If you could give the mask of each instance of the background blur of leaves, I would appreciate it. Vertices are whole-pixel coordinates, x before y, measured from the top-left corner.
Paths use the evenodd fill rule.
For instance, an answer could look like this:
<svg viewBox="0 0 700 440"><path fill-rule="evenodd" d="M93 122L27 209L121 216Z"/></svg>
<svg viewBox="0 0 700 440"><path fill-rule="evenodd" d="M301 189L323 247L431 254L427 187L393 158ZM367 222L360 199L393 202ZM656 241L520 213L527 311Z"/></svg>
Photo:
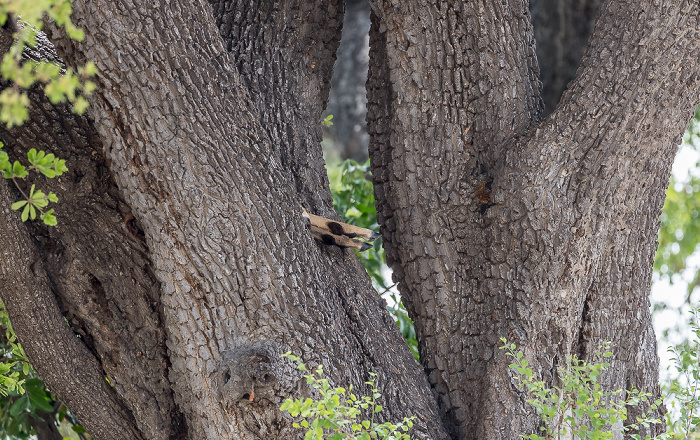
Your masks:
<svg viewBox="0 0 700 440"><path fill-rule="evenodd" d="M673 439L692 439L699 438L695 432L700 423L697 412L700 407L700 397L698 387L700 383L700 365L698 359L700 348L700 329L698 325L697 298L694 294L700 282L698 243L700 242L700 178L698 158L692 163L676 163L679 173L671 176L662 215L660 219L659 244L654 263L654 282L652 307L658 327L657 331L658 345L662 360L661 373L661 386L668 412L666 420L668 431ZM676 161L685 161L687 157L700 157L700 107L698 107L683 138L681 153ZM682 169L687 169L688 173L684 177ZM679 301L679 293L684 297Z"/></svg>
<svg viewBox="0 0 700 440"><path fill-rule="evenodd" d="M659 234L659 247L656 255L654 268L660 279L667 279L672 285L685 270L692 270L696 273L684 275L692 275L692 279L688 285L686 301L690 302L690 295L700 282L696 268L688 267L689 258L696 250L700 236L700 176L695 173L691 172L685 181L677 181L672 175L661 219L661 226ZM700 153L700 108L699 106L683 138L683 145ZM697 169L697 162L693 168ZM658 307L664 307L661 303Z"/></svg>
<svg viewBox="0 0 700 440"><path fill-rule="evenodd" d="M354 225L379 231L376 216L375 202L369 167L369 160L362 163L349 159L344 161L327 165L327 169L335 210L343 217L346 222ZM395 290L396 286L386 282L385 276L391 273L386 263L385 253L382 245L383 241L379 237L372 248L364 252L355 252L369 275L376 290L387 298L389 304L387 308L394 318L406 342L416 358L418 358L417 341L413 324L408 315Z"/></svg>

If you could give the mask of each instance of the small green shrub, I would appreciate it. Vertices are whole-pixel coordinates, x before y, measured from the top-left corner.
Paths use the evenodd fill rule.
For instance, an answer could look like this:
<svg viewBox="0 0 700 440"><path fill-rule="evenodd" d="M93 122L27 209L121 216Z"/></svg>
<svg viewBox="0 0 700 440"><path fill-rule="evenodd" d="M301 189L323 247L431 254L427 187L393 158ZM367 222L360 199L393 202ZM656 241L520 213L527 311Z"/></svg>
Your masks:
<svg viewBox="0 0 700 440"><path fill-rule="evenodd" d="M640 427L660 423L659 419L652 418L647 414L630 424L624 425L628 418L627 407L637 405L648 400L651 394L634 389L625 393L621 389L613 392L604 390L598 381L601 374L611 364L605 360L612 356L609 342L604 343L595 354L596 362L590 363L571 355L566 365L559 369L559 375L562 385L548 389L543 380L537 380L522 352L516 350L515 344L508 344L506 338L500 338L504 345L498 348L506 350L506 355L514 360L508 367L515 373L513 377L527 394L527 402L535 408L544 425L540 429L543 436L533 434L520 436L531 440L570 439L612 439L615 434L623 434L636 440L642 439L639 435L630 433ZM651 410L656 410L661 403L661 398L651 404ZM663 436L656 438L667 438Z"/></svg>
<svg viewBox="0 0 700 440"><path fill-rule="evenodd" d="M693 336L687 343L672 347L667 350L673 354L672 360L678 374L664 390L670 410L666 415L666 421L670 438L674 440L700 438L700 368L698 354L700 347L700 327L698 323L700 312L697 308L692 308L693 320L690 324Z"/></svg>
<svg viewBox="0 0 700 440"><path fill-rule="evenodd" d="M26 167L18 160L11 162L6 152L0 150L0 170L5 178L11 180L24 198L12 204L11 210L21 210L21 218L24 223L29 219L34 220L39 212L41 220L47 225L56 227L57 221L53 213L53 209L44 210L50 202L57 203L59 198L53 192L45 193L32 184L28 195L19 183L17 179L25 179L29 174L28 170L38 172L49 178L59 176L68 170L65 165L65 161L43 151L37 151L33 148L27 153L28 167ZM0 148L4 147L0 141Z"/></svg>
<svg viewBox="0 0 700 440"><path fill-rule="evenodd" d="M342 439L357 440L383 439L388 440L411 440L407 430L413 425L412 421L415 417L405 418L400 422L395 424L388 422L379 424L374 421L375 414L382 412L383 407L376 402L381 396L376 387L376 373L369 373L371 378L366 382L372 390L372 395L359 397L352 393L352 386L347 389L340 387L332 388L328 380L323 377L323 368L320 364L314 372L304 375L309 385L319 393L320 398L316 400L310 398L302 399L287 399L279 409L287 412L294 418L300 417L301 421L292 423L295 428L306 430L305 440L338 440ZM308 371L300 359L289 352L281 355L297 363L297 368L301 371ZM368 418L362 418L362 414L369 414Z"/></svg>

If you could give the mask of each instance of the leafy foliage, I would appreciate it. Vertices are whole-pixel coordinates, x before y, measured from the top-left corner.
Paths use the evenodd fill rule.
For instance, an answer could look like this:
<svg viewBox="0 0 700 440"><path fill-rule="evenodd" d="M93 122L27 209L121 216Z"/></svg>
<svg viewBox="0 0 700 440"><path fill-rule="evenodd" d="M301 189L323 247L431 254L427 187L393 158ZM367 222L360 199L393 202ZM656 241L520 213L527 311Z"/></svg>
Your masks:
<svg viewBox="0 0 700 440"><path fill-rule="evenodd" d="M0 440L11 439L28 439L35 434L31 424L32 420L52 420L57 426L63 425L64 429L73 433L71 438L82 439L87 439L84 428L78 423L65 406L60 403L47 389L43 382L39 379L31 366L13 330L2 301L0 301L0 327L4 327L4 332L0 336Z"/></svg>
<svg viewBox="0 0 700 440"><path fill-rule="evenodd" d="M322 121L322 126L325 127L329 127L333 125L332 118L333 120L333 115L327 115Z"/></svg>
<svg viewBox="0 0 700 440"><path fill-rule="evenodd" d="M579 439L611 439L616 435L623 434L637 440L641 438L638 434L630 433L640 427L660 423L660 420L646 416L636 419L633 424L622 425L627 419L627 406L635 406L642 402L646 402L651 395L635 389L626 392L626 397L621 389L613 392L603 390L598 380L602 372L609 367L610 363L604 360L611 357L610 342L601 346L595 356L598 362L589 363L574 356L569 357L567 364L559 369L559 375L562 385L551 388L547 387L544 381L537 380L522 352L516 350L515 344L509 344L505 338L500 338L504 345L499 348L506 350L506 355L514 360L508 367L515 373L513 378L527 394L527 402L534 407L544 424L540 429L544 435L531 434L520 437L535 440L545 440L566 438ZM660 399L651 404L651 410L656 410L661 403Z"/></svg>
<svg viewBox="0 0 700 440"><path fill-rule="evenodd" d="M673 381L668 385L664 387L664 393L667 397L667 405L671 407L666 416L666 421L670 438L675 440L700 438L700 366L698 356L700 349L700 328L698 321L700 310L693 307L692 311L694 319L691 325L693 337L691 341L667 349L673 354L672 360L678 373L679 379ZM671 416L678 414L677 418Z"/></svg>
<svg viewBox="0 0 700 440"><path fill-rule="evenodd" d="M659 246L655 260L655 269L660 276L667 277L672 281L671 276L685 270L687 258L695 252L700 234L700 222L698 218L700 214L700 177L691 177L689 181L679 186L673 176L666 193L666 199L663 213L661 217L661 226L659 234ZM696 279L689 287L690 291L697 286L698 282Z"/></svg>
<svg viewBox="0 0 700 440"><path fill-rule="evenodd" d="M29 164L28 168L23 165L16 159L13 164L6 153L0 150L0 169L6 179L11 179L25 199L12 203L11 210L22 210L21 217L23 222L36 219L38 211L43 222L50 226L55 226L57 222L52 209L44 210L50 202L57 203L59 198L52 192L45 193L32 184L28 195L22 188L16 180L26 178L29 174L28 170L33 170L39 172L47 177L52 178L60 175L67 171L64 160L58 159L54 155L32 149L26 154ZM3 145L0 141L0 149Z"/></svg>
<svg viewBox="0 0 700 440"><path fill-rule="evenodd" d="M44 15L52 20L60 27L64 27L70 38L80 41L84 38L84 33L71 22L70 17L72 12L71 0L5 0L0 3L0 25L4 26L12 15L21 17L15 37L15 41L0 63L0 73L4 79L10 81L13 85L0 92L0 120L10 128L28 120L29 97L25 91L38 83L44 85L44 92L53 104L68 102L72 104L72 108L75 113L82 114L88 106L87 96L95 89L95 84L88 79L98 73L94 63L88 62L75 71L71 68L64 69L55 63L47 61L25 60L23 54L26 47L36 47L37 37L43 26Z"/></svg>
<svg viewBox="0 0 700 440"><path fill-rule="evenodd" d="M369 169L369 161L360 164L350 158L333 167L327 167L335 210L342 216L347 223L361 227L375 230L379 228L376 218L375 202ZM358 257L366 268L375 286L382 289L388 289L380 270L386 259L382 244L381 237L374 242L373 248L363 253L357 252Z"/></svg>
<svg viewBox="0 0 700 440"><path fill-rule="evenodd" d="M328 380L323 377L323 366L319 365L314 372L304 375L308 384L321 395L317 401L310 398L302 399L286 399L279 409L287 412L293 417L301 417L301 421L292 425L296 428L306 430L304 440L339 440L343 439L356 440L382 439L389 440L411 440L407 430L413 425L412 421L415 417L406 418L395 424L387 422L379 424L374 421L375 415L381 412L383 408L376 402L381 396L376 386L377 374L369 373L370 379L365 383L370 386L372 392L371 396L356 396L351 385L347 390L342 387L331 387ZM281 355L297 363L297 368L302 371L307 371L305 364L301 362L299 357L295 356L289 352ZM362 419L361 415L369 413L369 418Z"/></svg>
<svg viewBox="0 0 700 440"><path fill-rule="evenodd" d="M369 160L363 163L349 159L333 166L327 166L327 170L335 209L344 219L347 223L374 230L378 230L375 202L371 177ZM363 253L355 252L371 279L376 290L382 294L388 293L393 286L387 286L382 270L388 271L385 254L382 244L382 239L378 238L371 249ZM419 356L414 325L407 313L405 308L396 294L390 293L394 305L387 308L397 322L404 338L416 358Z"/></svg>
<svg viewBox="0 0 700 440"><path fill-rule="evenodd" d="M23 394L25 390L24 388L25 378L29 373L30 365L26 356L21 346L18 342L5 308L0 299L0 326L5 328L4 338L0 337L0 396L7 396L11 393L16 393Z"/></svg>
<svg viewBox="0 0 700 440"><path fill-rule="evenodd" d="M687 181L678 182L672 177L666 193L666 199L661 218L661 225L659 233L659 247L655 258L654 269L659 276L673 282L673 275L678 274L687 269L687 258L697 250L700 237L700 224L698 220L700 216L700 177L691 173ZM697 151L700 149L700 106L699 106L683 138L683 144ZM700 280L697 275L688 287L688 296L700 284Z"/></svg>

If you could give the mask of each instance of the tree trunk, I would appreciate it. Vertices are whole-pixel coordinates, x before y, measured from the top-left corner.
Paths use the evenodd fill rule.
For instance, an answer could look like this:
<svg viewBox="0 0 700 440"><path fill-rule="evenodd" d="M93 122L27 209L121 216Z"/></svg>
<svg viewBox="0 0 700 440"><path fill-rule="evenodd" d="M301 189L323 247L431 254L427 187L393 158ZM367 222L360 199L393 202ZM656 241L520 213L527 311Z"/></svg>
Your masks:
<svg viewBox="0 0 700 440"><path fill-rule="evenodd" d="M369 102L370 153L385 247L403 298L415 323L421 349L421 362L436 393L445 425L454 438L511 439L536 429L537 421L508 376L504 355L495 349L501 336L517 342L540 376L552 385L556 370L572 353L589 360L598 345L609 339L617 352L604 383L613 389L637 387L658 397L656 345L650 319L648 297L659 216L676 146L695 104L699 68L692 60L698 49L698 10L687 0L653 5L630 1L607 1L576 80L555 113L535 130L540 110L536 67L526 2L510 1L427 6L416 2L376 2L371 39Z"/></svg>
<svg viewBox="0 0 700 440"><path fill-rule="evenodd" d="M680 0L657 6L630 1L608 1L578 77L555 113L540 125L541 104L533 34L526 2L372 2L368 128L378 210L388 255L419 336L422 368L416 363L352 252L314 243L301 215L302 207L315 214L334 217L320 148L321 122L343 18L343 4L337 0L272 2L236 1L135 3L131 1L74 1L74 21L85 30L85 41L76 44L54 29L49 36L68 66L92 59L101 71L87 118L76 117L33 96L36 105L29 125L1 133L14 159L37 145L69 160L70 173L49 184L61 199L58 228L21 223L9 206L18 196L2 184L2 295L17 333L38 373L96 439L289 439L299 437L278 407L285 398L309 393L294 366L278 356L289 349L311 365L323 364L333 383L364 389L368 371L378 373L386 421L416 414L415 439L511 439L536 428L538 420L511 382L503 354L496 349L501 335L517 342L547 382L570 353L589 358L600 341L612 340L617 354L605 383L612 388L636 387L657 393L656 357L647 299L658 219L676 142L695 104L689 91L698 86L698 8ZM631 16L639 18L624 29L615 25Z"/></svg>
<svg viewBox="0 0 700 440"><path fill-rule="evenodd" d="M30 423L36 434L37 440L64 440L63 436L59 431L54 421L56 417L56 413L38 413L39 418L35 417L30 417Z"/></svg>
<svg viewBox="0 0 700 440"><path fill-rule="evenodd" d="M324 1L314 5L304 2L286 5L219 3L162 7L162 11L133 9L125 3L75 3L75 21L87 31L84 43L74 45L57 32L51 37L68 63L91 58L100 68L99 95L93 101L92 118L120 191L143 232L150 262L140 272L153 273L159 284L155 316L143 316L136 307L120 307L104 292L101 306L122 324L131 319L161 326L166 336L167 361L157 366L143 365L143 351L112 345L110 351L95 353L106 364L126 350L137 357L118 365L128 370L132 361L143 366L149 378L166 366L176 409L183 414L186 430L147 422L154 409L128 399L129 391L115 387L145 438L170 438L186 432L192 438L282 438L295 436L289 422L278 409L284 399L298 393L301 375L278 355L290 349L311 364L323 362L333 381L363 389L368 372L377 372L387 408L381 415L389 420L420 413L416 431L425 438L445 438L427 382L354 256L348 251L318 246L310 236L301 215L301 207L329 216L333 212L319 144L321 112L327 98L333 54L337 46L343 7ZM87 341L97 333L117 332L111 319L100 319L103 328L84 329ZM68 315L88 319L83 303L64 303ZM123 434L108 420L92 420L118 436ZM107 277L133 273L139 265L127 265ZM113 268L114 256L105 256L105 267ZM70 406L82 421L84 408ZM85 427L100 439L99 427ZM104 286L99 277L90 286ZM62 398L59 385L50 386ZM267 371L260 378L253 371Z"/></svg>
<svg viewBox="0 0 700 440"><path fill-rule="evenodd" d="M367 159L369 138L365 120L367 109L366 105L367 101L365 84L367 80L369 53L370 4L368 0L347 0L345 16L342 32L342 39L337 52L337 58L334 68L328 105L323 115L333 115L333 125L324 129L325 137L331 140L341 159L350 158L362 163Z"/></svg>
<svg viewBox="0 0 700 440"><path fill-rule="evenodd" d="M602 0L530 0L530 7L534 32L537 44L537 56L540 68L540 78L543 84L541 96L544 103L544 115L549 115L555 108L568 84L574 78L593 28Z"/></svg>

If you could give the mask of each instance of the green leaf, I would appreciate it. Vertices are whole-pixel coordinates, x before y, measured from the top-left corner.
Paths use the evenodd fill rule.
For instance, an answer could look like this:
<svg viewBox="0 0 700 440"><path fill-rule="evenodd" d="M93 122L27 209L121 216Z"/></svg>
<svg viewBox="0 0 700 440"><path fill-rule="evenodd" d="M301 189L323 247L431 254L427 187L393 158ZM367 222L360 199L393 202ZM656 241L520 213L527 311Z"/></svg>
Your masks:
<svg viewBox="0 0 700 440"><path fill-rule="evenodd" d="M49 99L52 104L62 103L66 101L66 97L63 91L59 86L57 81L54 80L48 83L44 88L44 93Z"/></svg>
<svg viewBox="0 0 700 440"><path fill-rule="evenodd" d="M80 115L84 113L88 107L89 103L84 97L80 96L75 99L75 100L73 104L73 109L72 107L73 112Z"/></svg>
<svg viewBox="0 0 700 440"><path fill-rule="evenodd" d="M84 70L84 74L88 76L93 76L97 74L98 70L96 66L92 61L87 61L83 68Z"/></svg>
<svg viewBox="0 0 700 440"><path fill-rule="evenodd" d="M21 200L12 204L11 207L12 210L18 210L22 207L28 203L28 201L26 200Z"/></svg>
<svg viewBox="0 0 700 440"><path fill-rule="evenodd" d="M18 417L20 413L27 410L29 403L27 396L25 395L16 400L11 406L9 411L10 415L14 417Z"/></svg>
<svg viewBox="0 0 700 440"><path fill-rule="evenodd" d="M86 433L86 432L85 428L81 425L77 424L79 425L74 425L70 428L75 432L80 434L82 433Z"/></svg>
<svg viewBox="0 0 700 440"><path fill-rule="evenodd" d="M83 86L83 94L87 96L89 96L96 88L97 87L95 83L91 81L86 81Z"/></svg>
<svg viewBox="0 0 700 440"><path fill-rule="evenodd" d="M35 74L38 80L43 83L46 83L57 77L60 73L60 66L56 64L49 62L41 62L36 65Z"/></svg>
<svg viewBox="0 0 700 440"><path fill-rule="evenodd" d="M60 175L68 171L68 169L65 164L67 162L64 160L57 159L54 163L54 168L56 172L56 175Z"/></svg>
<svg viewBox="0 0 700 440"><path fill-rule="evenodd" d="M54 209L51 209L41 215L41 219L46 225L51 226L56 226L57 224L57 220L55 216L53 214Z"/></svg>
<svg viewBox="0 0 700 440"><path fill-rule="evenodd" d="M12 168L12 174L17 177L22 178L26 177L28 174L28 172L26 172L26 168L18 161L15 161Z"/></svg>
<svg viewBox="0 0 700 440"><path fill-rule="evenodd" d="M30 385L31 380L27 381L27 385L26 389L30 404L34 407L33 409L43 412L53 412L54 410L53 406L50 401L50 397L47 393L43 387L44 386L43 382L39 381L39 385ZM37 381L37 378L32 380Z"/></svg>
<svg viewBox="0 0 700 440"><path fill-rule="evenodd" d="M11 88L6 88L0 95L0 121L6 123L8 128L12 128L13 126L20 125L24 122L29 119L29 114L27 109L30 103L26 93L21 93Z"/></svg>

